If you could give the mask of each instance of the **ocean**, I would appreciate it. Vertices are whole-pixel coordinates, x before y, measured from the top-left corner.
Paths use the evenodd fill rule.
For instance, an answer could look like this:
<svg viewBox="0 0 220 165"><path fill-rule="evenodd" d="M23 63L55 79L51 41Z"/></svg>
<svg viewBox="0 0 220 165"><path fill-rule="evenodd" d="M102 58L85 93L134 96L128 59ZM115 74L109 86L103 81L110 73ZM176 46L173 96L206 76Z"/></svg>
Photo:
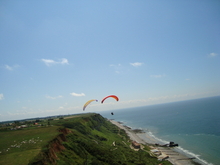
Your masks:
<svg viewBox="0 0 220 165"><path fill-rule="evenodd" d="M133 128L139 128L143 129L146 133L155 139L158 143L163 144L170 143L168 142L172 141L180 145L175 150L184 154L190 157L195 157L197 162L204 165L220 165L220 96L213 97L182 101L162 104L131 108L109 111L99 112L103 117L117 121L123 122L123 124L129 126ZM146 134L142 134L141 138L146 138ZM112 111L115 115L110 115Z"/></svg>

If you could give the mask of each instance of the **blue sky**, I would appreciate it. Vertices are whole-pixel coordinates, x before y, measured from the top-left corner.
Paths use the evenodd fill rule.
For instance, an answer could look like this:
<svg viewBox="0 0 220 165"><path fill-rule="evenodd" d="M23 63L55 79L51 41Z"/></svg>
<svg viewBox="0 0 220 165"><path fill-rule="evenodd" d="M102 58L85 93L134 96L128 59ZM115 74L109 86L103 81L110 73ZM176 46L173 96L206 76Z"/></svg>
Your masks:
<svg viewBox="0 0 220 165"><path fill-rule="evenodd" d="M178 1L171 0L163 1L156 0L140 1L127 0L117 1L55 1L50 0L28 1L24 0L18 1L0 1L0 121L68 114L80 113L85 102L91 99L98 99L99 103L94 102L86 108L86 112L97 112L106 110L148 105L220 95L220 2L216 0L204 1L206 0ZM117 102L113 99L107 99L104 104L100 103L101 99L110 94L115 94L121 99Z"/></svg>

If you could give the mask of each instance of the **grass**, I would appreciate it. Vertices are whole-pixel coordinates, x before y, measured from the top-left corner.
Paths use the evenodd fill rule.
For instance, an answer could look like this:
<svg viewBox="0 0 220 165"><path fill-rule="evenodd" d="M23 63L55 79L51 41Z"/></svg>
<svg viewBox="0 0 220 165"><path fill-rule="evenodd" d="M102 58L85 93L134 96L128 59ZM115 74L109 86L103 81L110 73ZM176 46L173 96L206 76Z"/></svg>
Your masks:
<svg viewBox="0 0 220 165"><path fill-rule="evenodd" d="M5 165L23 165L28 164L30 159L36 156L40 151L40 149L32 149L24 151L13 152L9 154L1 155L0 158L0 164Z"/></svg>
<svg viewBox="0 0 220 165"><path fill-rule="evenodd" d="M28 163L28 161L34 157L40 152L42 147L46 145L49 141L58 135L60 133L56 130L60 127L56 126L51 126L49 127L44 127L32 129L17 130L1 132L0 133L1 140L0 141L0 164L6 164L8 165L13 164L19 165L19 164L23 165Z"/></svg>
<svg viewBox="0 0 220 165"><path fill-rule="evenodd" d="M112 164L117 165L121 164L134 165L153 165L162 163L155 158L151 156L148 152L142 150L137 152L131 149L129 139L124 130L120 130L120 129L103 118L99 115L89 115L91 116L81 118L63 123L67 127L72 130L72 133L67 136L68 141L63 144L67 150L63 150L59 155L60 160L56 162L58 165L65 164L73 164L106 165L110 165ZM163 165L169 164L171 163L167 161L163 161ZM147 146L144 150L148 150ZM112 143L115 142L115 145Z"/></svg>
<svg viewBox="0 0 220 165"><path fill-rule="evenodd" d="M92 165L112 165L110 164L118 165L122 164L131 165L153 165L161 163L155 158L149 155L149 153L143 150L137 152L131 149L129 139L124 130L121 130L98 114L89 113L57 120L50 120L50 126L44 127L26 128L22 130L16 130L0 132L0 164L14 165L37 164L50 164L56 162L55 164L60 165L74 164L79 165L85 164ZM56 153L58 160L56 156L52 158L49 150L51 142L56 137L61 133L57 130L61 128L67 128L73 132L66 135L67 140L62 142L62 146L66 148ZM170 165L169 161L164 161L162 165ZM148 150L147 146L144 150ZM45 126L47 122L44 121Z"/></svg>

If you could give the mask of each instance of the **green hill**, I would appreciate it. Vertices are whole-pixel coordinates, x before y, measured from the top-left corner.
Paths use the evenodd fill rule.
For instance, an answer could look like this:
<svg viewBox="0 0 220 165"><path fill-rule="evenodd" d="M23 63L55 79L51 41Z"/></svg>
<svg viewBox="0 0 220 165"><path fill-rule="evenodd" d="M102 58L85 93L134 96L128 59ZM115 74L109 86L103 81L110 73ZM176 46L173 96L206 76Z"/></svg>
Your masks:
<svg viewBox="0 0 220 165"><path fill-rule="evenodd" d="M0 142L0 164L15 165L23 165L27 164L36 165L48 164L65 165L132 165L156 165L162 163L157 158L150 156L148 146L144 146L144 149L135 152L130 146L131 142L125 131L120 129L98 114L90 113L92 114L85 114L57 120L50 120L49 125L33 128L25 128L22 130L13 130L0 132L1 141ZM170 164L168 161L163 161L163 165Z"/></svg>

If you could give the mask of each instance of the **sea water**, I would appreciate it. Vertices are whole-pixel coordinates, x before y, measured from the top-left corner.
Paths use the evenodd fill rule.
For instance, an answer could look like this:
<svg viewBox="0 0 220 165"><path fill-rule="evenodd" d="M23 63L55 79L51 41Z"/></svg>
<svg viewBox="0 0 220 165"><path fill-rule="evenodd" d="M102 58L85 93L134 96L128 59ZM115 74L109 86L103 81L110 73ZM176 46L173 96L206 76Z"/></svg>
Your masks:
<svg viewBox="0 0 220 165"><path fill-rule="evenodd" d="M175 149L181 152L190 157L195 157L197 162L202 163L200 164L219 165L220 163L220 95L215 97L203 98L199 99L176 102L163 104L153 105L141 107L132 108L117 110L100 112L101 115L109 119L114 119L114 120L123 122L124 124L133 128L140 128L144 130L149 135L155 138L159 143L164 144L168 143L172 141L180 145ZM110 115L112 111L115 115ZM144 138L143 134L141 138Z"/></svg>

